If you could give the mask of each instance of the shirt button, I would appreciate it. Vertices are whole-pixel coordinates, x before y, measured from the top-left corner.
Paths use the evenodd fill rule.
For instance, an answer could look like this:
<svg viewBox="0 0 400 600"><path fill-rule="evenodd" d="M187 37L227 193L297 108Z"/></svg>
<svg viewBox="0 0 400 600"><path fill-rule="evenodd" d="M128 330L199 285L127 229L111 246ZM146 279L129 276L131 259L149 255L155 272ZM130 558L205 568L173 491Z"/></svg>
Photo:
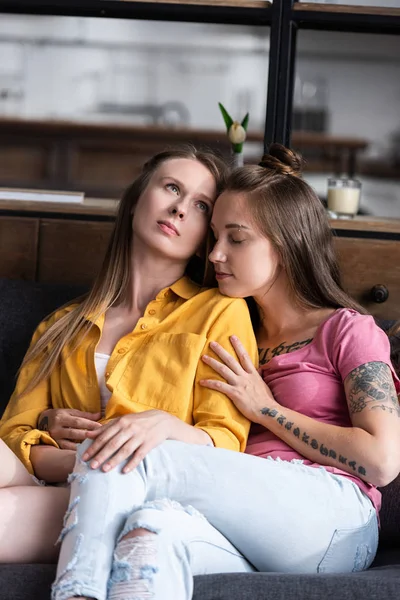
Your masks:
<svg viewBox="0 0 400 600"><path fill-rule="evenodd" d="M143 330L147 328L147 325L143 323L142 325L141 323L141 329Z"/></svg>
<svg viewBox="0 0 400 600"><path fill-rule="evenodd" d="M110 372L108 370L105 374L106 377L108 378L110 376Z"/></svg>
<svg viewBox="0 0 400 600"><path fill-rule="evenodd" d="M150 315L154 315L156 312L156 310L152 309L151 309L148 311Z"/></svg>
<svg viewBox="0 0 400 600"><path fill-rule="evenodd" d="M118 350L118 354L123 354L127 351L126 350L125 348L121 348Z"/></svg>

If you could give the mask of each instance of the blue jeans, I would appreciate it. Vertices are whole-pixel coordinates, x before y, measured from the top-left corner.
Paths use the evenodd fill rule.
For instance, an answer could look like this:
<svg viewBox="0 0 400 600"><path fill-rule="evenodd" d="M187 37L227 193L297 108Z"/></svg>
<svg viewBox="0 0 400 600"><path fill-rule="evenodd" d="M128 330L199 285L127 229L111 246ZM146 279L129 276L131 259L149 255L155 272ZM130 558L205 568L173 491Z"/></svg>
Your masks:
<svg viewBox="0 0 400 600"><path fill-rule="evenodd" d="M114 558L114 572L110 578L116 542L131 529L142 528L154 533L154 559L141 572L150 597L156 600L188 600L192 597L193 575L220 572L250 572L254 570L291 573L340 572L360 571L369 567L374 558L378 543L378 526L376 512L370 501L352 481L329 473L325 469L305 466L301 461L290 462L255 457L226 450L168 441L149 453L136 470L127 474L121 474L121 467L107 473L90 469L80 457L91 442L86 440L79 448L75 470L71 477L71 503L65 519L56 581L53 587L53 600L62 600L77 595L103 600L107 597L109 580L120 577L118 560ZM130 578L129 565L124 564L125 576Z"/></svg>

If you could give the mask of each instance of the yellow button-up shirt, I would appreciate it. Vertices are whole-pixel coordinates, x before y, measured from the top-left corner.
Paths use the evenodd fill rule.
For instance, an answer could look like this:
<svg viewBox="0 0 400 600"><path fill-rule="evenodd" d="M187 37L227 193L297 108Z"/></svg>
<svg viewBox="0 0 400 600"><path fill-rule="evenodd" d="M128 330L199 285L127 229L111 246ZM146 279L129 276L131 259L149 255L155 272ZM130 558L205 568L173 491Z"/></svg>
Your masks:
<svg viewBox="0 0 400 600"><path fill-rule="evenodd" d="M256 365L258 359L256 342L245 300L223 296L215 289L204 290L184 277L170 287L163 290L148 305L133 331L119 340L110 357L105 374L106 384L112 395L108 402L103 422L126 413L135 413L152 409L164 410L207 432L216 446L234 450L244 450L249 429L249 422L223 393L202 387L198 383L200 379L220 377L199 358L206 353L214 355L208 347L210 341L217 341L234 356L228 336L235 334L240 338ZM101 409L100 393L94 362L94 353L101 336L104 320L104 315L94 324L75 351L70 347L64 347L58 367L54 369L49 378L25 395L18 397L37 368L37 362L32 362L21 370L15 389L0 424L0 435L31 472L30 449L32 445L43 443L58 446L48 433L37 429L37 421L41 412L49 408L70 408L98 413ZM71 305L55 312L38 326L32 340L33 345L46 329L75 305Z"/></svg>

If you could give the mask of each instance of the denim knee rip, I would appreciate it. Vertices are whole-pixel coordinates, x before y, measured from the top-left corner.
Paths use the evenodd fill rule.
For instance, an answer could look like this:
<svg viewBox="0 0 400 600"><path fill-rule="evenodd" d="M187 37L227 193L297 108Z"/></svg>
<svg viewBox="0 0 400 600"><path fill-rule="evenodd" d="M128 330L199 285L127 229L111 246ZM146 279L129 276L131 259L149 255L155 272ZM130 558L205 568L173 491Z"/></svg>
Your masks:
<svg viewBox="0 0 400 600"><path fill-rule="evenodd" d="M190 505L184 506L175 501L167 499L150 501L135 509L127 519L123 530L118 539L118 543L115 551L112 571L109 583L109 600L125 597L135 600L146 600L154 597L154 575L158 573L157 560L157 536L160 532L159 528L155 527L139 517L139 513L145 509L149 509L162 511L167 510L181 510L192 516L202 519L206 518ZM150 533L146 535L126 538L129 533L138 529L145 530Z"/></svg>
<svg viewBox="0 0 400 600"><path fill-rule="evenodd" d="M167 499L148 502L136 508L127 519L123 530L118 539L114 555L114 561L108 587L111 592L113 587L118 586L124 582L130 586L130 591L136 594L132 597L142 600L153 597L153 577L158 571L156 564L157 552L157 543L156 534L160 532L148 524L139 520L137 513L143 509L165 510L172 509L185 511L189 515L204 519L205 517L191 506L184 507L177 502ZM79 534L75 542L71 559L63 570L58 576L52 587L52 600L63 600L75 596L91 596L87 584L77 577L75 569L81 558L81 549L84 538L83 534ZM80 499L78 495L70 504L65 515L62 529L58 541L62 541L79 523L78 512ZM74 471L68 478L69 483L74 482L79 485L85 484L91 472L88 465L77 452L77 463ZM149 535L132 537L127 540L122 540L130 531L141 528L150 531Z"/></svg>
<svg viewBox="0 0 400 600"><path fill-rule="evenodd" d="M122 540L118 543L114 553L114 559L110 578L108 584L108 599L111 600L124 597L137 600L149 599L154 597L153 584L153 577L159 571L156 566L157 558L157 551L156 534L150 533L146 535L127 538Z"/></svg>

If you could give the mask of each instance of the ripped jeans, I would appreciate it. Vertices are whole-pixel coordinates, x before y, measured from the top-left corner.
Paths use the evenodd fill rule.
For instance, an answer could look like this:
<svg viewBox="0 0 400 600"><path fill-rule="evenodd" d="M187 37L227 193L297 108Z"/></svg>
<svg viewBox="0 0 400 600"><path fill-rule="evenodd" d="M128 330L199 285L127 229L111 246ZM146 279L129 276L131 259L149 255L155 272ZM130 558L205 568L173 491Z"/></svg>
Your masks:
<svg viewBox="0 0 400 600"><path fill-rule="evenodd" d="M378 528L376 512L370 501L350 479L329 473L325 469L306 466L299 461L291 462L262 458L211 447L168 441L151 451L135 471L121 474L122 466L106 473L92 469L80 459L90 440L79 446L75 470L71 477L71 503L65 518L57 576L52 593L53 600L62 600L79 595L105 600L110 586L115 580L135 578L142 591L128 597L133 600L145 598L156 600L189 600L192 596L194 575L219 572L250 572L254 570L285 573L348 572L365 570L372 563L378 546ZM154 534L147 539L146 560L139 555L129 563L114 554L116 544L127 532L136 528L143 528Z"/></svg>

